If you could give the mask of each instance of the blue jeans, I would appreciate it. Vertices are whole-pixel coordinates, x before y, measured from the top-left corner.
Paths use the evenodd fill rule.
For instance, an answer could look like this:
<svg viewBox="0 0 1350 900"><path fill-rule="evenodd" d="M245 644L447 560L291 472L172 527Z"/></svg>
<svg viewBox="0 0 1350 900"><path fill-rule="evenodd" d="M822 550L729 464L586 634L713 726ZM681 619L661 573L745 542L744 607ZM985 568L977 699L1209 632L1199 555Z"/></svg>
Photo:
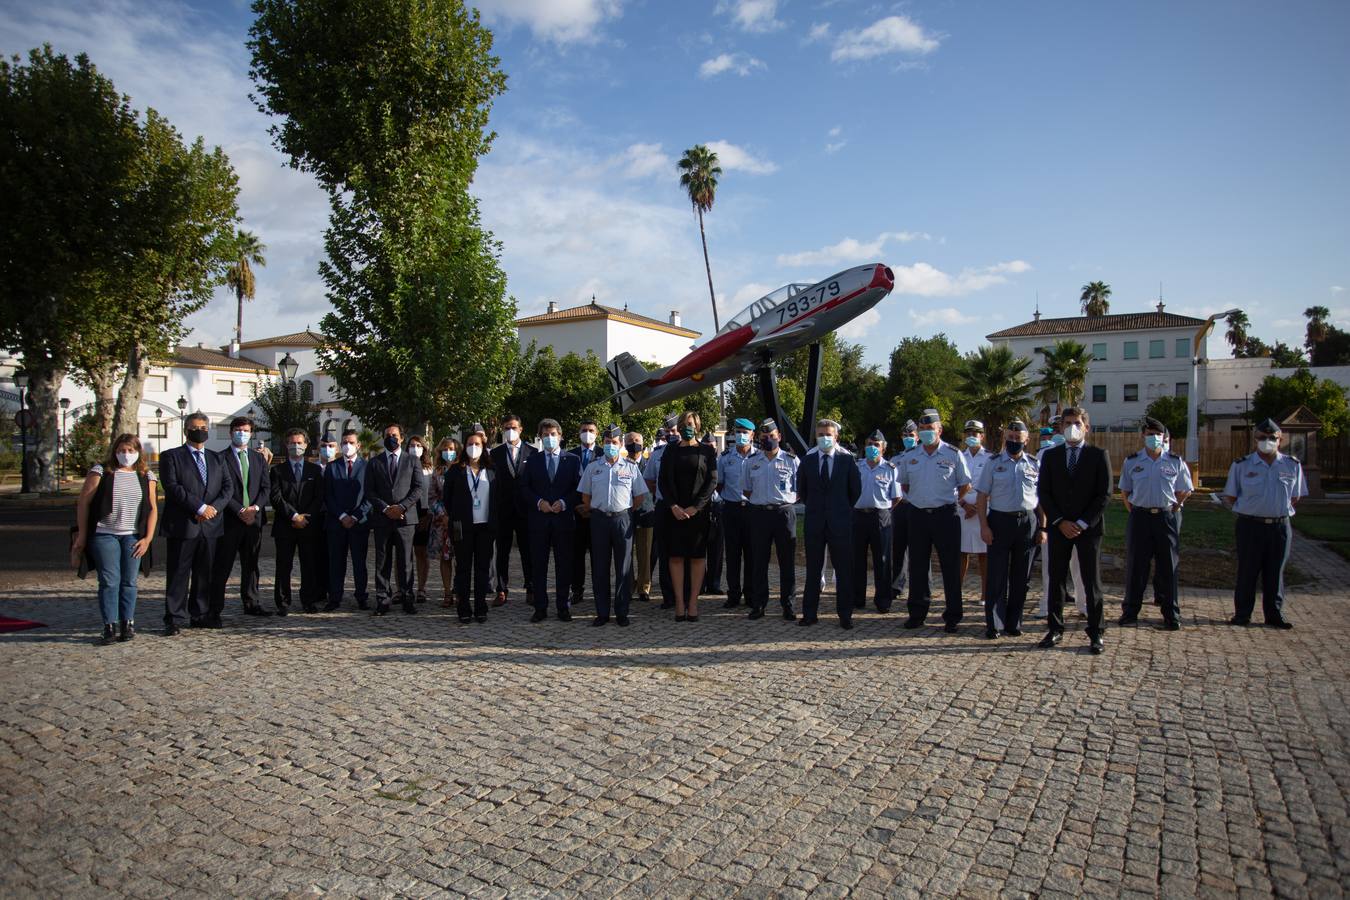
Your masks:
<svg viewBox="0 0 1350 900"><path fill-rule="evenodd" d="M91 548L97 566L99 585L99 600L103 624L113 624L123 621L133 621L137 596L137 580L141 560L133 556L137 538L133 535L117 535L94 533Z"/></svg>

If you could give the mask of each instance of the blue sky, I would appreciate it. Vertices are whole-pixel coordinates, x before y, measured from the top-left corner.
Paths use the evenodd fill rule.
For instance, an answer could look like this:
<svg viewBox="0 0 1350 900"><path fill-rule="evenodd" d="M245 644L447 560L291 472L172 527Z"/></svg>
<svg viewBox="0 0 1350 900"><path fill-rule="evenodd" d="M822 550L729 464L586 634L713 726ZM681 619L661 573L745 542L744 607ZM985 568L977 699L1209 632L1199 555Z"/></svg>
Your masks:
<svg viewBox="0 0 1350 900"><path fill-rule="evenodd" d="M1099 278L1113 285L1115 312L1151 309L1161 285L1169 310L1199 315L1238 305L1264 340L1301 341L1304 307L1326 304L1341 325L1350 328L1350 75L1350 3L978 2L882 3L841 0L480 0L510 82L492 117L499 137L475 180L485 222L504 244L503 264L523 314L596 298L662 318L676 308L692 328L712 329L697 227L673 169L681 150L703 141L717 148L726 172L707 226L713 273L724 318L780 283L821 278L855 263L883 259L898 271L897 292L845 332L879 364L902 337L946 332L968 351L988 333L1029 319L1038 294L1044 315L1075 315L1079 285ZM259 299L245 311L245 339L316 325L327 307L316 271L327 207L308 177L284 168L247 96L246 3L52 1L0 9L2 48L12 54L48 40L65 53L86 52L139 107L155 106L187 133L224 146L240 172L244 221L269 245L269 265L259 273ZM225 342L233 326L233 303L223 292L191 321L194 341Z"/></svg>

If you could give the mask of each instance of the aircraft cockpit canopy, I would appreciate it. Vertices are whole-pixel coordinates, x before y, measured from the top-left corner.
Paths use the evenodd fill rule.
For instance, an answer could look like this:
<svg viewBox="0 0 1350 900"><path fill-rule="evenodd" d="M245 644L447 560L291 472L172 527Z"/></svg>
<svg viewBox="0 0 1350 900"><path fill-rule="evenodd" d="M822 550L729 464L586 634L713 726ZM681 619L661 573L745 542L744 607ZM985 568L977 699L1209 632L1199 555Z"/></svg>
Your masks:
<svg viewBox="0 0 1350 900"><path fill-rule="evenodd" d="M739 313L725 324L718 333L720 334L735 330L749 323L804 291L810 289L814 285L805 283L792 283L779 288L756 301Z"/></svg>

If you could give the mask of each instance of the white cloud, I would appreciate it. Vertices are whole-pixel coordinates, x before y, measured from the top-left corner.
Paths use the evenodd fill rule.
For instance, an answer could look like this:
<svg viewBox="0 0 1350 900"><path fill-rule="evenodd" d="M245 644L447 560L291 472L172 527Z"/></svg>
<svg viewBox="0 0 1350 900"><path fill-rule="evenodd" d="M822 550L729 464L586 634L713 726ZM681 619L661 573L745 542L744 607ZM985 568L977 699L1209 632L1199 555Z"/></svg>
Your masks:
<svg viewBox="0 0 1350 900"><path fill-rule="evenodd" d="M970 324L980 320L978 316L966 314L953 307L936 308L917 311L911 307L907 311L908 316L916 326L923 326L940 325L953 326Z"/></svg>
<svg viewBox="0 0 1350 900"><path fill-rule="evenodd" d="M835 61L865 60L889 54L902 54L914 56L928 54L939 47L940 40L907 17L898 15L884 18L863 29L843 31L838 37L830 58Z"/></svg>
<svg viewBox="0 0 1350 900"><path fill-rule="evenodd" d="M1333 294L1337 294L1341 293L1345 291L1344 287L1340 285L1332 285L1330 288L1330 292Z"/></svg>
<svg viewBox="0 0 1350 900"><path fill-rule="evenodd" d="M920 232L901 231L897 232L883 232L871 241L862 241L852 238L846 238L835 244L816 250L779 255L776 260L779 265L799 267L873 261L880 257L887 243L905 243L917 240L928 240L930 235Z"/></svg>
<svg viewBox="0 0 1350 900"><path fill-rule="evenodd" d="M717 154L720 166L725 171L742 171L748 174L761 175L773 174L779 167L771 161L756 156L749 150L726 141L718 140L709 142L705 144Z"/></svg>
<svg viewBox="0 0 1350 900"><path fill-rule="evenodd" d="M816 43L827 39L831 30L830 22L814 23L808 32L805 43Z"/></svg>
<svg viewBox="0 0 1350 900"><path fill-rule="evenodd" d="M656 175L663 175L672 179L676 170L674 159L662 152L662 145L658 143L636 143L631 145L621 154L611 160L611 164L618 168L623 176L629 178L644 178Z"/></svg>
<svg viewBox="0 0 1350 900"><path fill-rule="evenodd" d="M875 307L866 311L837 329L838 336L843 339L856 340L864 338L881 322L881 312Z"/></svg>
<svg viewBox="0 0 1350 900"><path fill-rule="evenodd" d="M606 20L619 17L622 12L623 0L476 0L475 4L488 24L523 25L529 28L536 38L552 41L559 44L592 42L598 38L600 28Z"/></svg>
<svg viewBox="0 0 1350 900"><path fill-rule="evenodd" d="M704 61L699 68L699 74L701 78L710 78L727 72L731 72L742 77L749 75L753 70L766 68L765 64L760 60L743 53L724 53Z"/></svg>
<svg viewBox="0 0 1350 900"><path fill-rule="evenodd" d="M960 296L1008 282L1007 276L1030 271L1031 265L1021 260L1015 260L984 267L963 269L959 274L952 275L922 261L910 266L891 266L895 276L895 293L925 296ZM936 310L929 313L935 315L941 312Z"/></svg>
<svg viewBox="0 0 1350 900"><path fill-rule="evenodd" d="M835 126L829 130L828 135L832 140L826 143L824 149L827 154L832 154L838 151L847 145L848 141L842 138L842 126Z"/></svg>
<svg viewBox="0 0 1350 900"><path fill-rule="evenodd" d="M769 32L783 27L783 23L777 19L779 0L720 0L714 11L718 14L728 14L735 25L747 32Z"/></svg>

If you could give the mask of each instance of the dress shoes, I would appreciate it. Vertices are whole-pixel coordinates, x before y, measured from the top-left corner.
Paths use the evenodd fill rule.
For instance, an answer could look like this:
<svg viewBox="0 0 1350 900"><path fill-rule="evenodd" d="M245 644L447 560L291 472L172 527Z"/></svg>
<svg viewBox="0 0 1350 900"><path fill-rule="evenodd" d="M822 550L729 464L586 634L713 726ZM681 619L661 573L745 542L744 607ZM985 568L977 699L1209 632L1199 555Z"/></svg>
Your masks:
<svg viewBox="0 0 1350 900"><path fill-rule="evenodd" d="M125 620L120 622L120 632L118 638L119 642L125 642L134 639L135 633L135 625L133 620Z"/></svg>
<svg viewBox="0 0 1350 900"><path fill-rule="evenodd" d="M991 640L997 639L999 635L997 630L992 628L988 628L985 632L985 638Z"/></svg>
<svg viewBox="0 0 1350 900"><path fill-rule="evenodd" d="M269 617L273 614L259 606L255 606L251 607L246 607L243 612L247 615L258 617Z"/></svg>
<svg viewBox="0 0 1350 900"><path fill-rule="evenodd" d="M948 623L944 625L944 632L950 634L957 633L959 626L955 623Z"/></svg>
<svg viewBox="0 0 1350 900"><path fill-rule="evenodd" d="M651 601L651 597L649 592L640 592L637 599L641 602L647 603Z"/></svg>
<svg viewBox="0 0 1350 900"><path fill-rule="evenodd" d="M1004 631L1005 636L1010 637L1021 637L1023 633L1020 628L1011 628Z"/></svg>
<svg viewBox="0 0 1350 900"><path fill-rule="evenodd" d="M499 591L496 596L492 604L494 607L498 607L506 605L508 598L507 593L503 591Z"/></svg>
<svg viewBox="0 0 1350 900"><path fill-rule="evenodd" d="M630 623L629 617L625 616L616 616L616 624L620 627L627 627Z"/></svg>
<svg viewBox="0 0 1350 900"><path fill-rule="evenodd" d="M101 641L102 645L109 645L115 642L116 638L116 627L113 623L108 623L103 626Z"/></svg>
<svg viewBox="0 0 1350 900"><path fill-rule="evenodd" d="M694 623L699 621L699 615L687 615L684 620L689 623Z"/></svg>
<svg viewBox="0 0 1350 900"><path fill-rule="evenodd" d="M852 630L854 626L851 618L846 619L841 619L839 624L840 624L841 629L848 630Z"/></svg>
<svg viewBox="0 0 1350 900"><path fill-rule="evenodd" d="M303 604L301 608L301 612L308 614L316 613L318 608L315 604L310 604Z"/></svg>
<svg viewBox="0 0 1350 900"><path fill-rule="evenodd" d="M911 616L903 623L903 628L910 630L918 629L924 626L924 622L923 619L917 617Z"/></svg>
<svg viewBox="0 0 1350 900"><path fill-rule="evenodd" d="M1167 620L1162 624L1162 629L1168 631L1177 631L1181 630L1181 626L1179 622L1175 620Z"/></svg>
<svg viewBox="0 0 1350 900"><path fill-rule="evenodd" d="M796 621L799 627L808 627L817 624L818 619L814 617L808 617L804 616Z"/></svg>
<svg viewBox="0 0 1350 900"><path fill-rule="evenodd" d="M275 615L279 617L286 617L288 614L288 610L285 605L281 605L276 608Z"/></svg>
<svg viewBox="0 0 1350 900"><path fill-rule="evenodd" d="M1062 632L1052 631L1047 633L1037 645L1041 648L1052 648L1060 644L1063 639Z"/></svg>
<svg viewBox="0 0 1350 900"><path fill-rule="evenodd" d="M372 615L374 617L382 617L386 616L390 609L389 605L384 603L377 603Z"/></svg>
<svg viewBox="0 0 1350 900"><path fill-rule="evenodd" d="M359 599L355 602L357 602L357 608L362 611L370 609L368 600Z"/></svg>
<svg viewBox="0 0 1350 900"><path fill-rule="evenodd" d="M546 611L542 610L536 609L530 619L530 623L537 623L545 621L548 617Z"/></svg>
<svg viewBox="0 0 1350 900"><path fill-rule="evenodd" d="M213 616L205 619L201 627L214 630L218 630L223 629L223 621L217 616Z"/></svg>
<svg viewBox="0 0 1350 900"><path fill-rule="evenodd" d="M1094 655L1101 655L1104 651L1104 642L1102 636L1094 636L1090 642L1090 652Z"/></svg>
<svg viewBox="0 0 1350 900"><path fill-rule="evenodd" d="M738 607L742 604L739 599L728 599L722 604L722 608L726 609L730 609Z"/></svg>
<svg viewBox="0 0 1350 900"><path fill-rule="evenodd" d="M487 615L483 614L474 616L474 621L480 624L486 623L487 619Z"/></svg>
<svg viewBox="0 0 1350 900"><path fill-rule="evenodd" d="M685 622L687 618L684 614L678 614L674 616L674 622Z"/></svg>
<svg viewBox="0 0 1350 900"><path fill-rule="evenodd" d="M797 621L797 616L793 610L789 607L783 607L782 612L782 616L785 621Z"/></svg>
<svg viewBox="0 0 1350 900"><path fill-rule="evenodd" d="M194 629L206 627L204 619L196 618L190 618L188 627Z"/></svg>
<svg viewBox="0 0 1350 900"><path fill-rule="evenodd" d="M181 630L179 626L173 623L166 623L163 632L163 636L167 637L171 637L179 634Z"/></svg>
<svg viewBox="0 0 1350 900"><path fill-rule="evenodd" d="M602 627L607 624L609 620L609 616L596 616L591 623L591 627Z"/></svg>
<svg viewBox="0 0 1350 900"><path fill-rule="evenodd" d="M558 612L557 617L561 622L568 622L572 621L572 615L568 609L565 609Z"/></svg>
<svg viewBox="0 0 1350 900"><path fill-rule="evenodd" d="M1246 627L1250 625L1250 619L1235 616L1229 619L1228 624L1240 627Z"/></svg>
<svg viewBox="0 0 1350 900"><path fill-rule="evenodd" d="M406 615L413 615L417 613L415 602L405 602L402 605L402 612Z"/></svg>
<svg viewBox="0 0 1350 900"><path fill-rule="evenodd" d="M326 603L322 608L322 612L329 612L336 611L340 606L340 601L333 600Z"/></svg>
<svg viewBox="0 0 1350 900"><path fill-rule="evenodd" d="M1118 625L1121 627L1137 626L1138 622L1138 616L1126 614L1121 616L1118 620Z"/></svg>
<svg viewBox="0 0 1350 900"><path fill-rule="evenodd" d="M752 607L747 618L753 620L762 619L766 613L763 608L756 607Z"/></svg>
<svg viewBox="0 0 1350 900"><path fill-rule="evenodd" d="M663 600L659 607L662 609L670 609L674 608L675 604L673 600Z"/></svg>
<svg viewBox="0 0 1350 900"><path fill-rule="evenodd" d="M880 614L888 614L891 610L891 606L876 606L876 612Z"/></svg>
<svg viewBox="0 0 1350 900"><path fill-rule="evenodd" d="M457 617L461 624L469 624L472 620L472 616L466 615L462 615Z"/></svg>
<svg viewBox="0 0 1350 900"><path fill-rule="evenodd" d="M1282 630L1288 630L1293 629L1294 625L1288 620L1281 617L1267 621L1266 626Z"/></svg>

